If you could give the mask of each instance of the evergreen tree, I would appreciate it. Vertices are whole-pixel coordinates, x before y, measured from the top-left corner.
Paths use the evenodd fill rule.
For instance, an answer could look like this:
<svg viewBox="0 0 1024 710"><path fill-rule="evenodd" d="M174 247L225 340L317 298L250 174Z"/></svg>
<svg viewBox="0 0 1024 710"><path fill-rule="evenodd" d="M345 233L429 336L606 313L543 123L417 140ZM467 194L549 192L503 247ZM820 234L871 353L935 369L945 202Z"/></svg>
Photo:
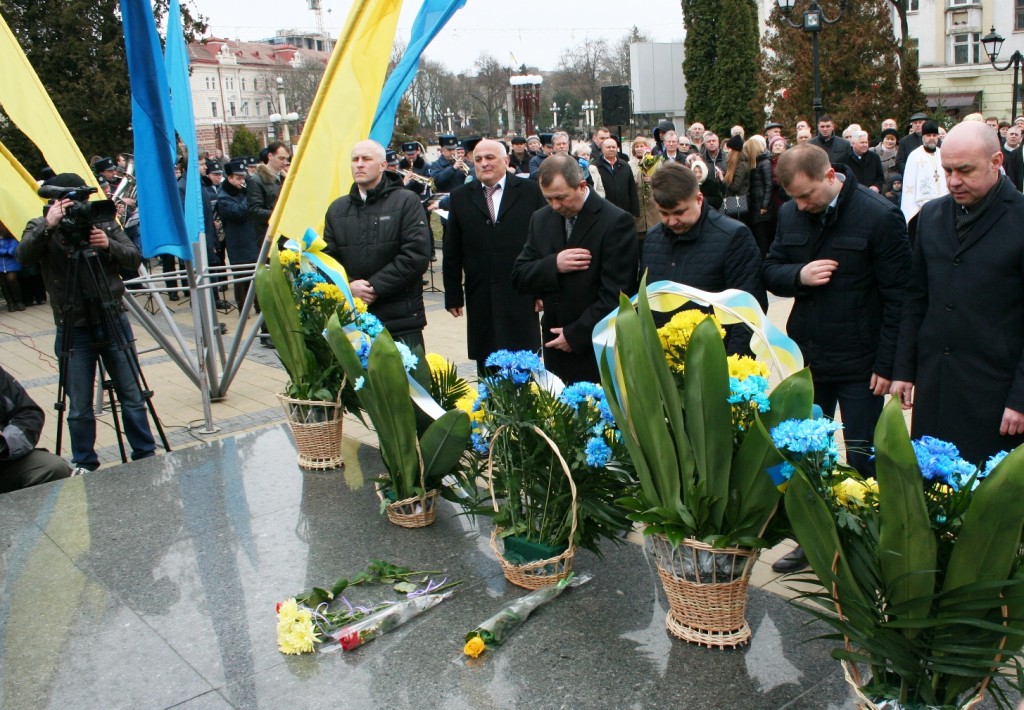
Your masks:
<svg viewBox="0 0 1024 710"><path fill-rule="evenodd" d="M417 141L426 146L427 141L422 134L420 124L407 98L402 98L396 112L394 128L391 141L391 146L397 148L404 142Z"/></svg>
<svg viewBox="0 0 1024 710"><path fill-rule="evenodd" d="M6 0L2 6L3 16L35 70L80 149L87 159L92 155L112 156L119 152L132 151L130 87L118 0ZM43 158L21 132L0 113L0 139L31 172L36 173L44 166ZM183 3L183 18L190 35L206 30L202 17L195 19ZM166 1L154 9L160 17L166 12ZM62 166L50 166L57 172L62 172Z"/></svg>
<svg viewBox="0 0 1024 710"><path fill-rule="evenodd" d="M761 92L758 85L760 52L757 6L755 0L720 0L718 31L713 86L718 100L713 113L702 113L707 128L712 128L727 138L729 129L734 125L743 125L747 130L748 135L757 131L763 123L763 106L760 102Z"/></svg>
<svg viewBox="0 0 1024 710"><path fill-rule="evenodd" d="M863 0L857 3L847 3L845 13L836 24L825 26L819 34L821 88L823 112L832 116L840 130L850 123L858 123L876 139L880 130L880 122L887 117L899 117L901 104L899 50L893 34L888 0ZM791 127L799 118L813 123L813 77L811 33L790 27L777 6L770 17L760 80L763 104L771 109L771 119ZM827 16L834 17L839 13L837 0L825 0L819 3ZM798 0L790 15L796 22L802 17L809 2Z"/></svg>
<svg viewBox="0 0 1024 710"><path fill-rule="evenodd" d="M259 140L256 135L244 126L239 126L235 131L229 146L229 155L233 158L255 156L259 153L260 149Z"/></svg>
<svg viewBox="0 0 1024 710"><path fill-rule="evenodd" d="M729 23L719 23L720 2L716 0L681 0L686 37L684 47L683 70L687 93L685 112L687 123L702 121L710 128L711 119L719 115L718 101L722 98L722 87L717 85L718 77L715 68L717 57L716 46L720 39L720 27L724 32Z"/></svg>

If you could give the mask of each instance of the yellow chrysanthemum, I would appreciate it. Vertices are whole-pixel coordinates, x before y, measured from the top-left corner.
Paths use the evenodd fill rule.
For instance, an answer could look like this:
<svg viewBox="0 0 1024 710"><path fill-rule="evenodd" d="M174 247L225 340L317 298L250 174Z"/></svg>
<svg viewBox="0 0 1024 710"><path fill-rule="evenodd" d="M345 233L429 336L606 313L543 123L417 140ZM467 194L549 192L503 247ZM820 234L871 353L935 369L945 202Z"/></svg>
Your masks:
<svg viewBox="0 0 1024 710"><path fill-rule="evenodd" d="M279 620L295 618L299 610L296 600L293 598L289 598L282 602L281 603L277 613Z"/></svg>
<svg viewBox="0 0 1024 710"><path fill-rule="evenodd" d="M277 625L279 650L283 653L293 655L312 652L315 644L319 638L312 619L312 612L308 609L299 607L293 597L281 603L278 609L278 621Z"/></svg>
<svg viewBox="0 0 1024 710"><path fill-rule="evenodd" d="M337 303L341 301L342 297L340 288L334 284L328 283L319 283L313 288L312 292L322 294L325 299L331 300Z"/></svg>
<svg viewBox="0 0 1024 710"><path fill-rule="evenodd" d="M473 414L472 410L478 395L477 391L471 388L467 393L458 399L455 403L455 407L469 414Z"/></svg>
<svg viewBox="0 0 1024 710"><path fill-rule="evenodd" d="M300 259L299 255L295 252L288 249L279 252L279 261L281 265L288 266L299 263Z"/></svg>
<svg viewBox="0 0 1024 710"><path fill-rule="evenodd" d="M452 363L443 356L437 353L427 353L426 358L429 370L432 374L446 371L452 368Z"/></svg>
<svg viewBox="0 0 1024 710"><path fill-rule="evenodd" d="M482 654L485 649L484 641L478 636L474 636L465 643L464 650L465 655L475 658Z"/></svg>
<svg viewBox="0 0 1024 710"><path fill-rule="evenodd" d="M353 297L355 309L358 313L362 314L367 312L367 306L363 300L357 297Z"/></svg>
<svg viewBox="0 0 1024 710"><path fill-rule="evenodd" d="M729 373L730 377L735 377L741 379L754 375L768 378L768 367L763 363L747 356L735 355L729 355L728 359Z"/></svg>
<svg viewBox="0 0 1024 710"><path fill-rule="evenodd" d="M863 503L868 492L877 494L878 490L876 481L872 478L862 481L848 477L833 487L833 492L840 503L844 505L850 505L854 503Z"/></svg>

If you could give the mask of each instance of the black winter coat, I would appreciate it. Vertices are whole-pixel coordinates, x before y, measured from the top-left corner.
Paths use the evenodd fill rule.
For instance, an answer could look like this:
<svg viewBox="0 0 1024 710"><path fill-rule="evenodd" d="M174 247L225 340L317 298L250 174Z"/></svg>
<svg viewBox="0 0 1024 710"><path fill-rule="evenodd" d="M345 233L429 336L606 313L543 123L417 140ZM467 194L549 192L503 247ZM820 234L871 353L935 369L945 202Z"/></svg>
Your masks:
<svg viewBox="0 0 1024 710"><path fill-rule="evenodd" d="M923 145L923 138L921 134L917 133L912 133L901 138L898 143L897 155L895 165L895 171L901 174L905 173L906 163L910 154L915 150Z"/></svg>
<svg viewBox="0 0 1024 710"><path fill-rule="evenodd" d="M1002 449L1009 450L1024 442L1024 436L1000 436L999 429L1005 407L1024 413L1024 241L1019 236L1020 225L1024 223L1024 198L1007 179L1002 180L995 200L960 242L954 226L955 203L949 194L926 203L919 214L913 261L902 317L894 378L915 383L912 436L932 435L956 444L966 460L979 464Z"/></svg>
<svg viewBox="0 0 1024 710"><path fill-rule="evenodd" d="M844 163L848 155L852 152L852 148L849 142L840 136L834 134L827 140L820 135L814 136L809 142L813 145L820 147L827 152L831 163L835 164Z"/></svg>
<svg viewBox="0 0 1024 710"><path fill-rule="evenodd" d="M534 212L546 205L538 183L511 175L506 178L496 222L491 222L482 183L476 181L460 187L451 193L449 218L443 246L443 270L446 309L466 307L468 357L481 362L491 353L499 349L539 351L541 345L539 320L532 295L518 293L511 283L511 270L526 242L530 220Z"/></svg>
<svg viewBox="0 0 1024 710"><path fill-rule="evenodd" d="M44 424L44 412L31 398L23 386L4 370L0 368L0 428L2 435L0 450L0 472L2 472L4 463L21 458L32 452L39 440ZM7 490L1 483L0 489Z"/></svg>
<svg viewBox="0 0 1024 710"><path fill-rule="evenodd" d="M786 327L789 335L798 345L817 382L868 381L872 373L891 380L901 310L910 266L910 253L905 220L900 212L885 198L860 185L844 166L838 165L835 172L846 176L835 208L822 223L822 215L801 212L793 200L779 209L777 234L765 261L763 272L766 289L779 296L796 298ZM839 263L827 285L812 287L801 285L798 273L808 262L829 258Z"/></svg>
<svg viewBox="0 0 1024 710"><path fill-rule="evenodd" d="M844 162L856 178L859 184L869 188L873 186L881 192L885 183L885 175L880 157L874 152L869 150L862 156L856 156L852 151Z"/></svg>
<svg viewBox="0 0 1024 710"><path fill-rule="evenodd" d="M278 176L273 175L265 165L260 165L255 174L247 177L246 186L249 214L257 234L261 238L265 237L269 224L270 218L279 198L282 184Z"/></svg>
<svg viewBox="0 0 1024 710"><path fill-rule="evenodd" d="M772 159L770 153L766 152L758 156L755 169L750 172L750 195L748 201L750 208L750 218L752 223L766 222L772 219ZM765 214L761 214L761 209L769 210Z"/></svg>
<svg viewBox="0 0 1024 710"><path fill-rule="evenodd" d="M256 263L262 242L263 234L258 235L249 216L246 190L237 188L226 180L218 187L217 200L217 212L220 217L225 237L225 244L230 261L233 265Z"/></svg>
<svg viewBox="0 0 1024 710"><path fill-rule="evenodd" d="M598 159L592 164L598 169L605 192L605 199L636 217L640 212L636 184L632 169L627 161L617 159L613 172L607 161L603 157Z"/></svg>
<svg viewBox="0 0 1024 710"><path fill-rule="evenodd" d="M664 279L711 292L718 292L728 289L742 290L752 294L766 312L769 304L761 276L761 256L750 229L744 224L712 209L705 203L699 220L689 232L677 236L660 224L650 229L646 236L640 262L640 274L646 271L648 284ZM749 354L750 332L743 328L732 328L727 335L726 346L729 353Z"/></svg>
<svg viewBox="0 0 1024 710"><path fill-rule="evenodd" d="M365 203L354 183L348 195L339 198L331 204L326 213L324 238L327 245L326 252L342 264L350 280L368 280L378 296L368 308L395 337L421 330L426 324L423 296L422 279L429 262L432 238L420 200L402 185L402 176L385 171L376 187L368 191Z"/></svg>
<svg viewBox="0 0 1024 710"><path fill-rule="evenodd" d="M47 231L44 216L28 221L16 251L17 260L23 265L40 265L56 326L64 325L64 303L72 303L73 326L88 326L89 320L86 301L105 298L107 293L96 293L84 265L78 267L76 293L67 294L69 254L73 251L65 244L67 234L61 226L51 232ZM125 287L120 275L120 269L133 272L137 271L142 260L141 254L130 239L116 222L107 222L96 225L106 233L109 240L108 248L97 250L96 262L100 267L111 297L119 302L125 291Z"/></svg>

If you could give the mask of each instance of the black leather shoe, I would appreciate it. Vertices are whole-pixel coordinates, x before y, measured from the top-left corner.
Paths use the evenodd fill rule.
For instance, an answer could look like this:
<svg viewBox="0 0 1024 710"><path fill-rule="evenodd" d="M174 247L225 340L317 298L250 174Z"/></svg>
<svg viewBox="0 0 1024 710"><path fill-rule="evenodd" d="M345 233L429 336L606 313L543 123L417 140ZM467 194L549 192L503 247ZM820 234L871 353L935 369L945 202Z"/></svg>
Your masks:
<svg viewBox="0 0 1024 710"><path fill-rule="evenodd" d="M795 549L778 559L772 566L772 570L777 573L790 573L799 571L808 567L808 562L805 554L801 546L797 546Z"/></svg>
<svg viewBox="0 0 1024 710"><path fill-rule="evenodd" d="M169 296L169 300L171 301L175 301L175 302L179 300L179 295L176 293L170 293Z"/></svg>

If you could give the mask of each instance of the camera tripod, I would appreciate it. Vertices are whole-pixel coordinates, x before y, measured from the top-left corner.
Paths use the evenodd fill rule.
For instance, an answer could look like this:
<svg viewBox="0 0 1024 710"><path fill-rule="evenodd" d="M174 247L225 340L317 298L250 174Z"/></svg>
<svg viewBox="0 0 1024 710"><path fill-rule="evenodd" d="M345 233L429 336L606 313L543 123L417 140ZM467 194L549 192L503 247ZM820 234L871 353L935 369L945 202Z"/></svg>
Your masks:
<svg viewBox="0 0 1024 710"><path fill-rule="evenodd" d="M67 397L68 370L74 348L76 302L84 307L90 336L89 347L96 352L96 360L104 363L100 370L108 375L101 380L101 388L107 393L122 463L128 462L124 441L123 412L119 414L117 392L122 383L115 383L111 365L108 361L111 349L122 354L155 428L165 451L170 451L169 443L157 415L150 390L143 374L134 345L134 338L125 326L119 300L113 297L95 249L78 245L72 248L68 256L65 301L61 308L63 317L58 355L59 371L57 397L54 407L58 414L56 445L57 456L61 452Z"/></svg>

